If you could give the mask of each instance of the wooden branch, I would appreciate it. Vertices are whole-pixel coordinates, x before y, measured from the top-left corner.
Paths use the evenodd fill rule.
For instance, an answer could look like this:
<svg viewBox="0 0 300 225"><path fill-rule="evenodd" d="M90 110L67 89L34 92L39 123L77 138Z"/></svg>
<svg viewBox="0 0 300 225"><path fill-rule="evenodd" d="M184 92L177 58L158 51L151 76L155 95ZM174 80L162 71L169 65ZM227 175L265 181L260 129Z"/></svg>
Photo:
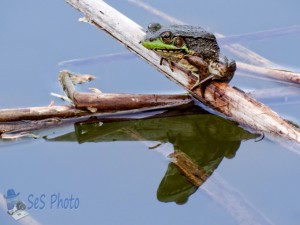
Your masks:
<svg viewBox="0 0 300 225"><path fill-rule="evenodd" d="M74 102L74 98L75 88L71 79L72 74L68 71L66 70L64 70L60 72L59 76L59 80L64 91L68 98L73 102Z"/></svg>
<svg viewBox="0 0 300 225"><path fill-rule="evenodd" d="M267 30L249 33L242 34L236 35L226 36L218 38L218 42L221 46L222 45L245 42L252 41L260 41L268 39L273 39L274 37L278 37L287 35L292 34L296 34L300 32L300 26L298 25L293 25L295 26L290 26L286 27L278 28Z"/></svg>
<svg viewBox="0 0 300 225"><path fill-rule="evenodd" d="M44 107L31 107L27 108L7 109L1 109L0 112L0 122L10 122L26 120L38 120L56 118L65 118L82 116L91 115L92 113L87 110L83 110L75 109L74 106L46 106Z"/></svg>
<svg viewBox="0 0 300 225"><path fill-rule="evenodd" d="M246 125L257 131L267 132L281 136L287 139L296 141L300 143L300 131L280 117L277 114L267 107L251 98L245 94L235 89L224 83L212 82L207 88L205 94L205 99L201 97L201 91L197 88L194 92L191 89L197 79L186 74L176 66L173 73L165 61L162 66L159 65L160 61L160 57L155 53L144 48L139 42L143 39L145 34L142 28L134 22L101 0L67 0L65 1L83 13L89 22L109 34L130 50L138 55L165 75L170 79L183 87L188 91L196 98L200 101L241 124Z"/></svg>
<svg viewBox="0 0 300 225"><path fill-rule="evenodd" d="M121 114L138 113L151 110L160 109L175 108L181 106L192 106L194 103L192 97L186 94L178 95L124 94L89 93L76 92L73 83L81 83L93 79L92 75L80 75L71 73L65 70L60 72L59 80L67 96L67 99L73 102L75 106L55 106L51 105L47 107L39 107L12 109L4 109L0 110L0 138L7 139L17 139L21 137L35 137L35 135L27 132L35 131L42 129L65 126L80 120L85 120L92 116L93 118L104 117L108 117L112 115L116 116Z"/></svg>
<svg viewBox="0 0 300 225"><path fill-rule="evenodd" d="M82 76L73 74L65 70L60 72L59 79L64 90L68 98L73 102L75 106L55 106L51 105L47 107L39 107L12 109L4 109L0 110L0 137L2 138L13 139L25 136L34 137L27 132L54 127L64 126L79 120L84 120L93 115L94 118L120 114L143 112L144 111L159 109L174 108L180 106L188 106L193 105L193 99L187 94L178 95L124 94L89 93L76 92L73 83L81 83L86 81L92 79L93 75L84 75ZM10 136L8 135L13 133L17 133L17 135Z"/></svg>
<svg viewBox="0 0 300 225"><path fill-rule="evenodd" d="M99 91L96 93L87 93L79 92L75 91L73 84L72 77L75 75L66 70L60 71L59 79L64 90L67 96L74 104L76 109L88 109L95 112L97 111L104 112L120 111L140 109L160 108L167 108L182 105L189 104L193 102L192 97L186 94L176 95L167 95L145 94L125 94L103 93ZM81 77L76 75L74 76Z"/></svg>
<svg viewBox="0 0 300 225"><path fill-rule="evenodd" d="M12 122L26 120L37 120L57 118L66 118L88 116L97 116L102 115L105 113L111 113L120 112L125 113L140 112L158 109L176 107L184 105L193 104L191 96L185 94L181 95L162 95L148 94L144 95L140 94L111 94L103 93L99 94L93 93L83 93L74 91L74 98L77 103L78 108L71 106L55 106L35 107L12 109L0 109L0 122ZM95 108L95 111L85 110L88 108Z"/></svg>
<svg viewBox="0 0 300 225"><path fill-rule="evenodd" d="M126 106L120 110L110 109L106 108L105 110L94 112L87 110L82 110L74 108L74 106L59 106L37 107L18 109L6 109L0 110L0 138L7 139L15 139L21 137L35 137L30 132L42 129L56 128L68 125L72 125L76 122L89 120L91 123L101 117L102 122L118 121L122 120L131 114L129 118L134 119L135 117L131 115L144 112L149 111L153 112L144 115L140 113L137 118L145 117L161 113L160 109L168 109L170 116L175 116L172 114L178 115L176 114L181 113L183 108L187 107L190 114L193 110L193 101L191 97L187 95L173 95L170 100L167 96L156 95L161 99L161 103L154 107L148 107L146 100L141 104L137 104L137 107L130 110ZM123 99L125 105L131 98L144 99L142 94L140 98L134 95L132 96L128 95L128 99ZM109 101L110 106L114 100L119 98L120 94L115 94L114 98ZM153 105L153 96L149 97L151 102L150 105ZM153 111L156 109L160 111ZM120 107L118 104L116 107ZM188 104L181 104L186 103Z"/></svg>
<svg viewBox="0 0 300 225"><path fill-rule="evenodd" d="M168 95L146 94L123 94L103 93L99 94L95 93L85 93L75 92L74 95L75 103L77 108L82 109L90 108L94 108L101 112L110 111L127 110L160 107L160 108L167 107L172 107L192 103L192 98L188 95L183 94L181 95Z"/></svg>
<svg viewBox="0 0 300 225"><path fill-rule="evenodd" d="M277 69L267 68L262 67L248 64L246 63L240 62L236 62L237 64L237 68L245 71L254 73L261 74L269 78L292 83L300 84L300 74L295 72Z"/></svg>

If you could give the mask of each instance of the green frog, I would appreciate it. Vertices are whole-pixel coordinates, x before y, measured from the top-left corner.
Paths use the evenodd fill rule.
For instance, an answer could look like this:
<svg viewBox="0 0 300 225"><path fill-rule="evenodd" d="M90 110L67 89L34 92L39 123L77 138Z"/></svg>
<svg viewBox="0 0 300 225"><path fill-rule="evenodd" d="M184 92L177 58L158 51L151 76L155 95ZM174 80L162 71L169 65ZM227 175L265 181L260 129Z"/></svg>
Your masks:
<svg viewBox="0 0 300 225"><path fill-rule="evenodd" d="M200 27L196 27L187 25L174 25L164 26L158 23L149 23L145 39L140 43L145 47L156 52L161 56L161 65L164 59L169 63L170 68L173 72L173 63L179 63L192 74L199 78L192 88L192 90L199 86L201 90L202 96L204 96L205 87L212 81L215 80L229 82L232 78L236 69L236 64L234 60L227 59L227 57L220 54L220 49L214 35Z"/></svg>

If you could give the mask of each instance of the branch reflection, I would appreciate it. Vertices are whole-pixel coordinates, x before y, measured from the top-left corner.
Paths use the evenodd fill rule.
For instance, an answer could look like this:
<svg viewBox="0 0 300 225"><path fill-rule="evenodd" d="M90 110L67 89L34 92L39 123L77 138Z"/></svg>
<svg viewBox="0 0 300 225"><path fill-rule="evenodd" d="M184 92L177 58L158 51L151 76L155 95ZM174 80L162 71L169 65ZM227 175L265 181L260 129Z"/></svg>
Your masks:
<svg viewBox="0 0 300 225"><path fill-rule="evenodd" d="M184 204L188 199L212 174L216 169L224 158L233 158L240 145L241 141L258 137L258 135L249 133L233 122L209 113L198 107L193 106L189 108L173 110L147 118L131 120L119 118L105 118L86 121L75 124L75 132L58 137L54 139L55 141L75 139L80 143L89 142L131 141L157 141L161 143L149 149L161 150L163 143L170 143L173 147L173 153L169 154L171 161L165 174L157 190L157 197L160 202L175 202L178 204Z"/></svg>

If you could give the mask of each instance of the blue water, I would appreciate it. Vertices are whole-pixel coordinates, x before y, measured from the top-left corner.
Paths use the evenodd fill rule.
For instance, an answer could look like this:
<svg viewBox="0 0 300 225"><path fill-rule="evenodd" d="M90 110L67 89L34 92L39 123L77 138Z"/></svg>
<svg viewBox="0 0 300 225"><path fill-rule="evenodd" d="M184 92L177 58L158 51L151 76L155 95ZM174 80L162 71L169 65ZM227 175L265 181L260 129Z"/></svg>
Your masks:
<svg viewBox="0 0 300 225"><path fill-rule="evenodd" d="M29 217L41 224L171 224L208 224L212 225L253 224L299 225L300 221L299 193L300 185L300 156L267 139L257 142L253 139L242 142L233 159L224 158L211 177L182 206L173 202L165 203L157 200L157 192L159 185L165 174L170 160L156 151L151 151L148 147L157 143L137 141L91 142L79 143L70 139L56 142L37 139L2 144L0 151L0 193L6 195L8 189L13 188L28 208ZM0 1L2 11L0 39L0 67L2 73L0 87L0 108L6 108L48 105L54 98L49 95L50 92L62 93L57 80L58 73L62 68L58 66L59 61L128 51L106 34L87 24L77 22L81 14L62 1L11 1ZM271 29L300 24L299 3L295 1L253 1L243 2L235 0L225 2L221 1L182 1L144 1L151 5L189 24L200 25L211 31L231 35ZM180 93L184 91L141 60L137 58L77 67L69 66L74 72L94 74L97 78L91 85L105 92L128 93ZM242 44L248 48L279 64L299 71L299 34ZM144 27L151 21L166 22L160 18L126 1L110 1L109 3ZM252 90L282 86L271 82L237 76L232 80L232 84L242 89ZM270 105L278 113L299 123L299 103ZM4 198L0 202L0 224L17 224L8 214ZM72 198L78 202L78 207L63 207L62 202ZM62 133L72 132L75 128L71 126L64 129ZM31 225L24 218L19 221ZM57 105L62 104L60 100L54 99ZM172 145L165 145L167 149L172 149ZM53 201L59 197L62 203Z"/></svg>

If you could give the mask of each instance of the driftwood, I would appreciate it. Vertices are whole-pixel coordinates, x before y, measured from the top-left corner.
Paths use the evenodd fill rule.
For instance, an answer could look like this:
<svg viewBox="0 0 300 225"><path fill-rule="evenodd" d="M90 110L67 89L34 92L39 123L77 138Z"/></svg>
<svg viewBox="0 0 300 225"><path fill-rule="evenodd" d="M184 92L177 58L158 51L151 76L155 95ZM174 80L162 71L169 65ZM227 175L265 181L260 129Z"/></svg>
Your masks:
<svg viewBox="0 0 300 225"><path fill-rule="evenodd" d="M0 137L5 138L10 138L9 134L14 133L18 135L11 137L13 138L25 136L30 137L35 137L27 132L43 129L47 129L67 125L79 121L85 120L91 117L96 118L101 116L102 117L119 116L130 113L138 113L151 110L175 108L176 107L193 105L193 100L191 96L186 94L178 95L133 94L119 94L97 93L91 93L77 92L73 85L74 79L81 82L84 80L89 79L89 77L83 79L80 76L72 74L67 71L62 71L60 74L60 81L67 96L74 105L62 106L56 106L52 105L45 107L37 107L13 109L0 109Z"/></svg>
<svg viewBox="0 0 300 225"><path fill-rule="evenodd" d="M291 34L296 34L300 32L300 26L298 25L293 25L295 26L290 26L286 27L273 29L269 30L260 31L251 33L242 34L229 36L219 37L218 39L218 43L222 45L251 41L260 41L271 38L283 36Z"/></svg>
<svg viewBox="0 0 300 225"><path fill-rule="evenodd" d="M43 129L57 128L73 124L79 121L84 121L91 118L107 118L119 116L121 118L130 113L139 113L151 110L175 108L181 106L186 107L191 106L194 104L191 96L186 94L178 95L132 94L119 94L97 93L91 93L77 92L74 87L73 83L80 83L88 81L93 77L90 75L75 75L65 70L60 72L59 79L68 99L75 105L61 106L56 106L52 105L44 107L38 107L11 109L0 109L0 137L3 139L17 139L23 137L35 138L39 136L29 132L37 131Z"/></svg>
<svg viewBox="0 0 300 225"><path fill-rule="evenodd" d="M144 38L145 33L142 28L134 22L102 1L88 0L65 0L69 4L82 12L85 16L86 21L105 31L119 41L131 51L135 53L145 60L164 74L170 79L183 87L196 98L203 103L210 106L215 110L238 122L240 124L248 126L257 131L266 132L278 135L290 140L300 142L300 132L298 129L281 118L269 108L251 98L242 92L235 89L224 83L213 82L207 87L204 99L201 95L201 91L197 89L193 91L191 89L196 81L196 77L190 76L176 65L173 73L165 61L162 66L159 65L160 61L160 57L153 52L146 49L138 43Z"/></svg>
<svg viewBox="0 0 300 225"><path fill-rule="evenodd" d="M237 62L237 66L238 68L248 72L252 72L266 76L266 77L278 80L287 82L292 83L300 84L300 77L299 73L294 72L290 71L276 69L260 67L261 66L256 66L248 64L241 62Z"/></svg>
<svg viewBox="0 0 300 225"><path fill-rule="evenodd" d="M59 79L62 85L64 90L68 97L73 103L76 109L89 109L94 112L112 112L122 110L122 111L129 110L136 110L134 109L146 110L165 107L166 108L187 104L193 103L192 97L186 94L176 95L168 95L146 94L125 94L103 93L99 92L95 93L76 92L71 79L72 74L68 71L65 70L60 73Z"/></svg>

